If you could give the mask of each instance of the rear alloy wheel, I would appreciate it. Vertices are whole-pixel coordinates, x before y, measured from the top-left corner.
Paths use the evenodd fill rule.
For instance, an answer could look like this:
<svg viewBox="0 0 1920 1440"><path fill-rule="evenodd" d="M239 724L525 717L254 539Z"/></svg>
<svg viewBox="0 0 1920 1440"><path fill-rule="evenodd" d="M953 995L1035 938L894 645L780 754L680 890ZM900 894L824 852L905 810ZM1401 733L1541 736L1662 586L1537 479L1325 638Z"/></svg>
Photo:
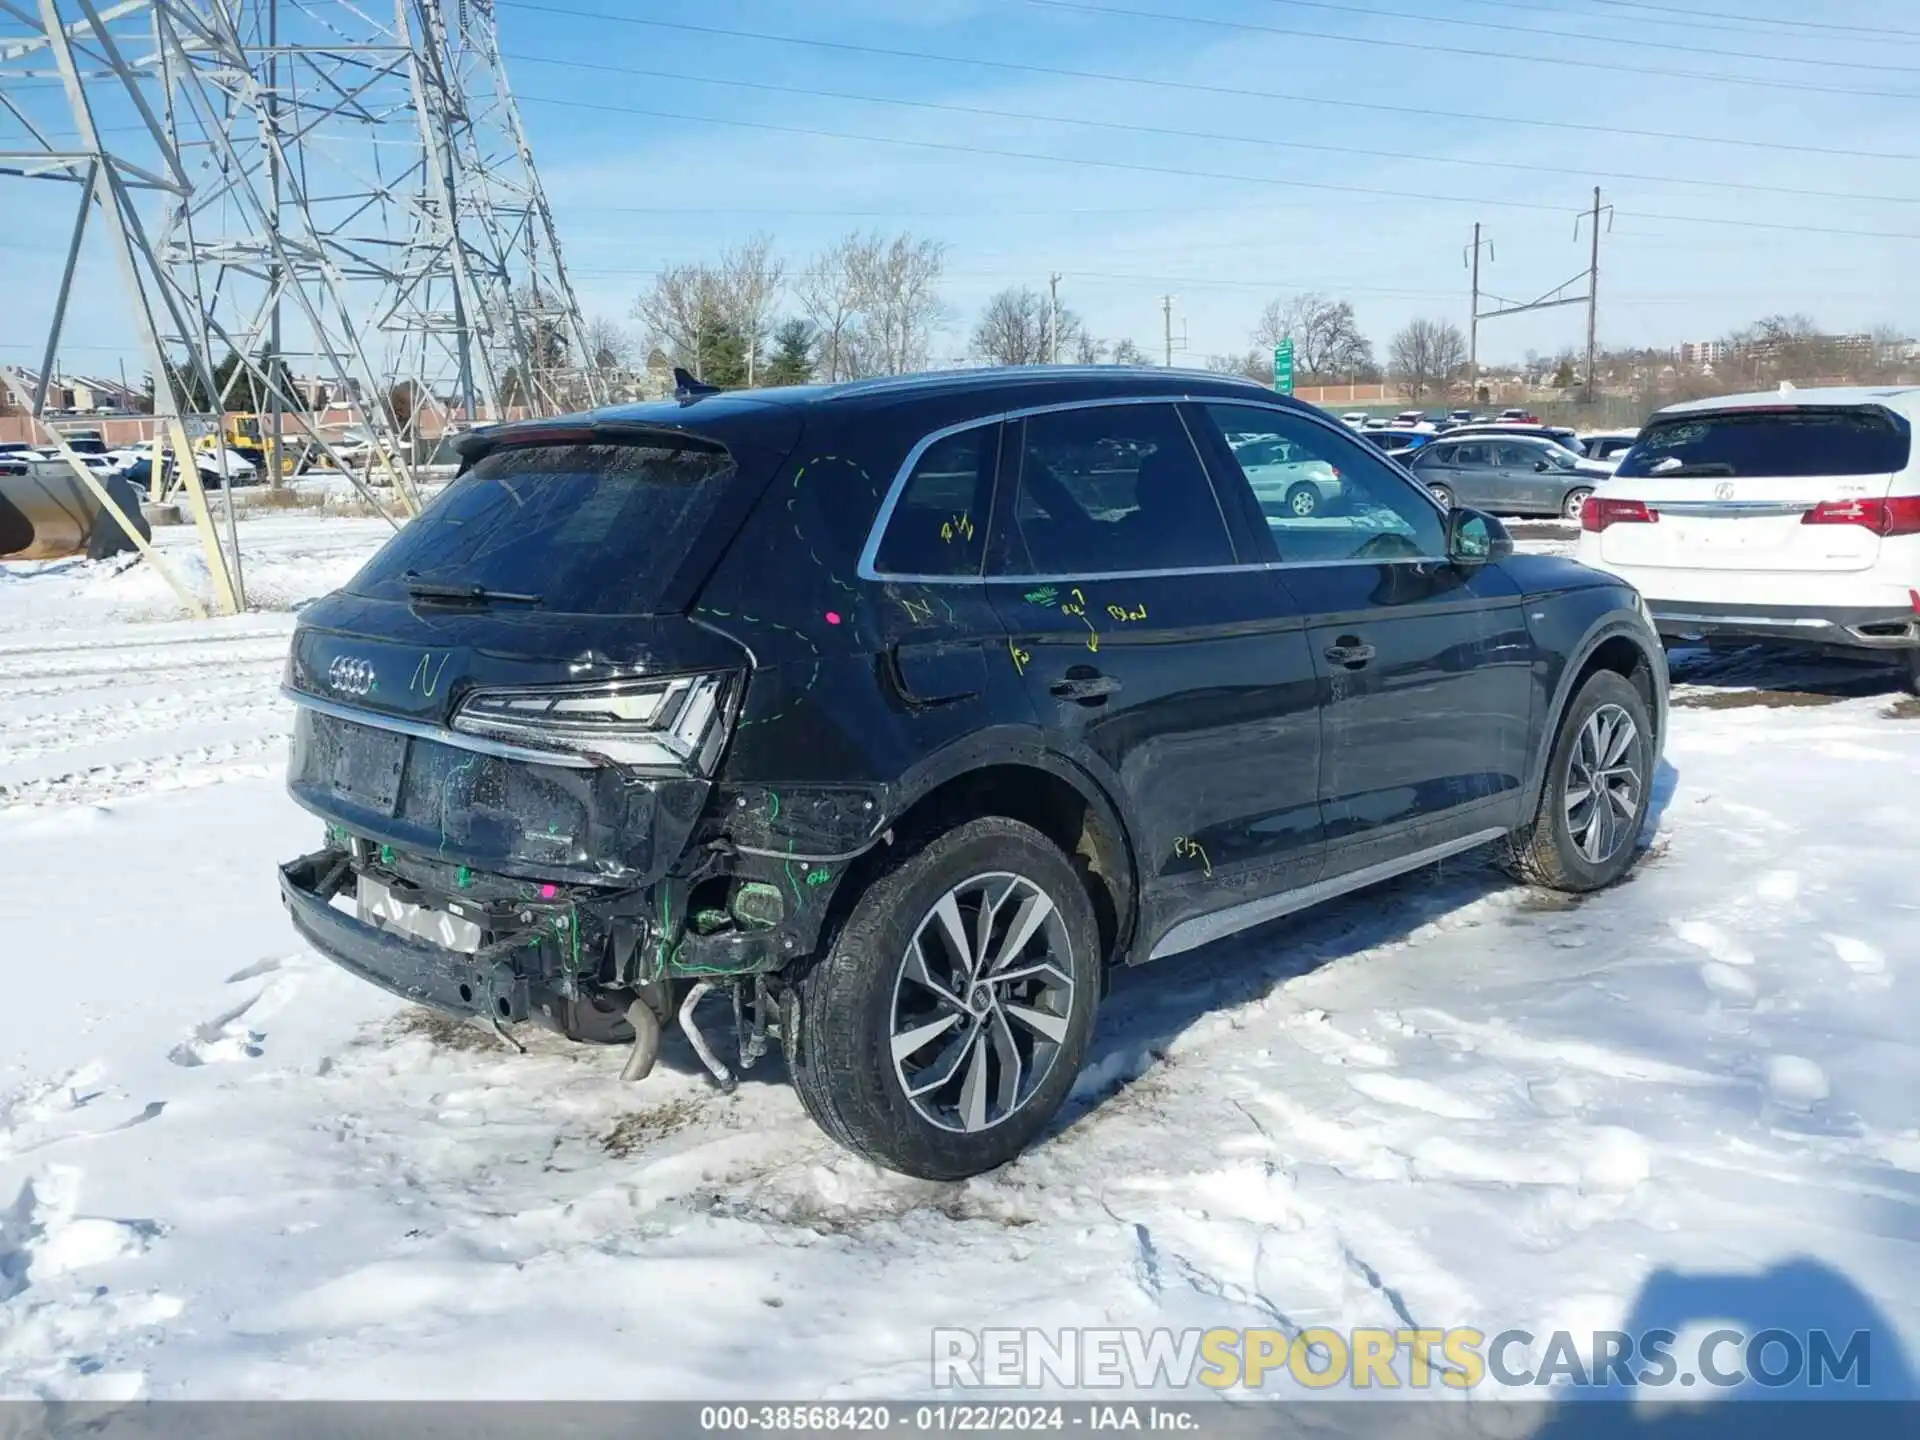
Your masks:
<svg viewBox="0 0 1920 1440"><path fill-rule="evenodd" d="M1569 705L1551 753L1534 821L1510 839L1510 862L1520 878L1557 890L1580 893L1601 888L1623 877L1635 859L1637 842L1650 805L1655 753L1650 718L1640 693L1623 677L1608 670L1591 675Z"/></svg>
<svg viewBox="0 0 1920 1440"><path fill-rule="evenodd" d="M1428 484L1426 488L1434 500L1444 508L1451 509L1454 504L1454 495L1447 486L1438 484Z"/></svg>
<svg viewBox="0 0 1920 1440"><path fill-rule="evenodd" d="M1303 482L1297 483L1288 490L1285 501L1288 512L1296 518L1312 517L1319 510L1321 501L1319 491L1312 485Z"/></svg>
<svg viewBox="0 0 1920 1440"><path fill-rule="evenodd" d="M1578 521L1581 517L1584 505L1593 492L1587 488L1580 488L1568 492L1564 499L1561 514L1564 519Z"/></svg>
<svg viewBox="0 0 1920 1440"><path fill-rule="evenodd" d="M958 1180L1013 1159L1040 1133L1066 1096L1081 1065L1097 1006L1100 956L1097 926L1087 892L1064 854L1033 828L1004 817L984 817L939 836L880 876L861 896L825 955L797 979L798 1022L788 1058L797 1091L810 1114L835 1139L872 1161L921 1178Z"/></svg>

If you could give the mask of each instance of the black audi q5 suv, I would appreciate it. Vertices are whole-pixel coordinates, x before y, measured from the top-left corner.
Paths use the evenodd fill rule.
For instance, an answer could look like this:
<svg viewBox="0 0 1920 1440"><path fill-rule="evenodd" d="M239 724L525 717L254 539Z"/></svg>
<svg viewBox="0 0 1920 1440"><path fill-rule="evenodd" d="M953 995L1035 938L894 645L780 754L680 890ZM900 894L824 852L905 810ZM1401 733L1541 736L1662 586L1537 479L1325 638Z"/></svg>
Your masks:
<svg viewBox="0 0 1920 1440"><path fill-rule="evenodd" d="M643 1075L676 1021L722 1086L778 1042L806 1109L835 1139L885 1165L926 1177L961 1177L1009 1160L1048 1123L1081 1066L1109 968L1160 959L1457 853L1497 843L1528 881L1579 892L1616 881L1634 861L1667 717L1664 654L1633 589L1564 558L1519 554L1493 517L1438 505L1400 466L1317 410L1242 380L1161 370L1055 367L974 371L722 395L685 380L676 399L474 432L455 481L341 589L302 612L285 686L298 711L289 788L326 825L322 848L282 866L282 894L303 937L344 967L409 1000L505 1028L534 1021L581 1040L631 1046L626 1074ZM1303 516L1251 457L1280 452L1314 482L1321 502Z"/></svg>

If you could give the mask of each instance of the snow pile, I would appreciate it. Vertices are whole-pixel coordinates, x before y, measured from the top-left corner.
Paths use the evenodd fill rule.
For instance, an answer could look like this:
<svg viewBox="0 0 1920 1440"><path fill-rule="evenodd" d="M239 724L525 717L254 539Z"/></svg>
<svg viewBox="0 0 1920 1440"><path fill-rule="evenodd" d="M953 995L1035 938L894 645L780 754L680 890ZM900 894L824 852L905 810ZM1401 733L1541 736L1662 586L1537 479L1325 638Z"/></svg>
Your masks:
<svg viewBox="0 0 1920 1440"><path fill-rule="evenodd" d="M526 1054L402 1006L303 950L280 914L272 864L313 846L319 829L281 791L286 712L274 693L291 617L126 626L139 601L54 573L0 585L0 873L12 1001L0 1014L0 1396L851 1397L926 1394L935 1326L1521 1327L1534 1332L1707 1325L1872 1328L1875 1385L1910 1390L1920 1327L1915 1255L1920 1196L1920 979L1913 973L1920 865L1920 712L1873 678L1778 707L1760 690L1681 687L1647 856L1629 883L1579 903L1526 891L1471 856L1205 951L1119 976L1070 1109L1044 1144L1004 1171L957 1186L906 1181L855 1162L807 1124L773 1057L723 1098L675 1036L644 1086L619 1083L620 1055L531 1036ZM310 594L378 537L259 520L254 570ZM1739 671L1760 686L1803 670Z"/></svg>

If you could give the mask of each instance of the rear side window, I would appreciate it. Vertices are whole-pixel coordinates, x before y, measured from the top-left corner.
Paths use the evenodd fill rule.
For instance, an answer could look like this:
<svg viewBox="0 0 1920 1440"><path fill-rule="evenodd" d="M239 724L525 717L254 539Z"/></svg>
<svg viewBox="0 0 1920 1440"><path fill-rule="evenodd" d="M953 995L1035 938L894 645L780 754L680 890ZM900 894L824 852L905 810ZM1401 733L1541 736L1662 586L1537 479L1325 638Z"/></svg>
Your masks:
<svg viewBox="0 0 1920 1440"><path fill-rule="evenodd" d="M884 575L909 576L978 577L984 552L1000 426L988 423L935 441L919 456L894 508L875 558L875 572Z"/></svg>
<svg viewBox="0 0 1920 1440"><path fill-rule="evenodd" d="M1172 404L1138 404L1086 408L1033 415L1026 420L1018 485L1002 541L996 548L997 574L1071 576L1232 565L1237 557L1212 487L1179 414Z"/></svg>
<svg viewBox="0 0 1920 1440"><path fill-rule="evenodd" d="M1910 432L1906 421L1879 407L1811 408L1680 416L1653 421L1638 438L1617 471L1623 477L1801 477L1885 474L1903 470L1910 459Z"/></svg>
<svg viewBox="0 0 1920 1440"><path fill-rule="evenodd" d="M405 599L409 577L539 596L544 609L572 613L649 613L659 605L675 572L736 469L724 449L621 444L533 446L494 451L461 476L383 548L348 585L349 592L373 598Z"/></svg>

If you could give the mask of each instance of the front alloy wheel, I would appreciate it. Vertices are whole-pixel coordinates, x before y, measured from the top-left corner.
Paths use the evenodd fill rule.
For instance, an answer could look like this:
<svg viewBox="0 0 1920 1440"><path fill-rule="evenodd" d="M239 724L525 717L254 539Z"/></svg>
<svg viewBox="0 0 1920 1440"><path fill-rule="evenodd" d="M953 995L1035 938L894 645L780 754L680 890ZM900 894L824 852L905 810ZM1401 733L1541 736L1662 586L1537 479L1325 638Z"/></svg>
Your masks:
<svg viewBox="0 0 1920 1440"><path fill-rule="evenodd" d="M1590 674L1568 703L1548 757L1533 819L1508 839L1508 864L1522 880L1576 894L1598 889L1620 879L1633 864L1650 805L1657 751L1647 700L1625 676L1604 670Z"/></svg>
<svg viewBox="0 0 1920 1440"><path fill-rule="evenodd" d="M1001 872L974 877L949 890L923 918L900 963L893 1003L890 1050L897 1078L913 1109L929 1123L947 1130L977 1132L1005 1122L1031 1100L1057 1060L1073 1013L1072 945L1060 913L1045 891L1025 876Z"/></svg>
<svg viewBox="0 0 1920 1440"><path fill-rule="evenodd" d="M1639 763L1638 729L1633 718L1620 705L1607 704L1589 714L1570 753L1562 792L1568 832L1583 858L1597 867L1606 864L1633 838L1645 781Z"/></svg>

